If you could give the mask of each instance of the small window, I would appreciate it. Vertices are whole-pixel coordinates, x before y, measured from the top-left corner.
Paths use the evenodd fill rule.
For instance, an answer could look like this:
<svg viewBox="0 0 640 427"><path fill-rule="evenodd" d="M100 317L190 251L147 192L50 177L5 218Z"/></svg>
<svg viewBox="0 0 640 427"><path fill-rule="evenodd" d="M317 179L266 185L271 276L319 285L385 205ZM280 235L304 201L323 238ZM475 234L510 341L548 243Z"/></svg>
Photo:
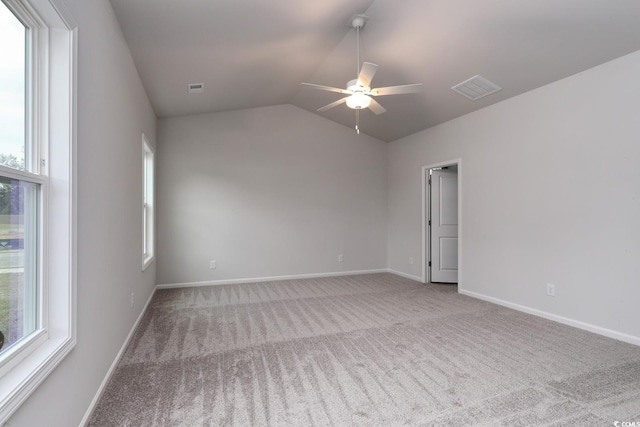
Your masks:
<svg viewBox="0 0 640 427"><path fill-rule="evenodd" d="M144 270L150 265L154 258L154 155L152 148L144 134L142 136L142 146L143 193L142 210L143 248L142 252L143 258L142 269Z"/></svg>

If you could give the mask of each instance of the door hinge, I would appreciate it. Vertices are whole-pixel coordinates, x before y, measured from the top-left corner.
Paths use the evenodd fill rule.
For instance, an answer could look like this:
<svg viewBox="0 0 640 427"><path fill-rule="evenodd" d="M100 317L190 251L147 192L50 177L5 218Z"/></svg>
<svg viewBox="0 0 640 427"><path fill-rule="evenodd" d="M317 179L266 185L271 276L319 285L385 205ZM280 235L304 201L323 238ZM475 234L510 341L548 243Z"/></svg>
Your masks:
<svg viewBox="0 0 640 427"><path fill-rule="evenodd" d="M431 226L431 220L428 220L428 225Z"/></svg>
<svg viewBox="0 0 640 427"><path fill-rule="evenodd" d="M429 261L428 264L429 267L433 266L432 265L431 261Z"/></svg>

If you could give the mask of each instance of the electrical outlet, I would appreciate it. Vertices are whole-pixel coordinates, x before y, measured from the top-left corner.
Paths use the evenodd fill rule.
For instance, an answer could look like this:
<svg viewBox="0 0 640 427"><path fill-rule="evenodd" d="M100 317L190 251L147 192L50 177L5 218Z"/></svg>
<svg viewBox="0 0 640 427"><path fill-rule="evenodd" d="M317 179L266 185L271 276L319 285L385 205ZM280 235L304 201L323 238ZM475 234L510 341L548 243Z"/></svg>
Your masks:
<svg viewBox="0 0 640 427"><path fill-rule="evenodd" d="M409 263L410 265L413 264L413 257L409 257Z"/></svg>
<svg viewBox="0 0 640 427"><path fill-rule="evenodd" d="M344 256L345 255L341 254L339 255L338 256L338 262L341 263L344 261Z"/></svg>
<svg viewBox="0 0 640 427"><path fill-rule="evenodd" d="M555 296L555 285L553 284L547 284L547 295L550 296Z"/></svg>
<svg viewBox="0 0 640 427"><path fill-rule="evenodd" d="M216 269L216 260L211 260L210 263L210 269Z"/></svg>
<svg viewBox="0 0 640 427"><path fill-rule="evenodd" d="M134 308L135 295L136 294L132 292L131 295L131 299L130 304L131 308Z"/></svg>

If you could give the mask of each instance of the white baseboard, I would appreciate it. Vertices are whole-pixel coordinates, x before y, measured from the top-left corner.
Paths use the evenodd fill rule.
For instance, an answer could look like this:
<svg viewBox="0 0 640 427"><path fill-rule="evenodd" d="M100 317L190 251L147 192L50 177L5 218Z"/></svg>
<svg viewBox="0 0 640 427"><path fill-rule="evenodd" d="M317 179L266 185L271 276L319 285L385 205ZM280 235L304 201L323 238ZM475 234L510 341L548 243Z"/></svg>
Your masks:
<svg viewBox="0 0 640 427"><path fill-rule="evenodd" d="M344 271L323 273L303 274L295 275L273 276L250 278L229 279L209 281L191 282L164 284L160 284L156 286L156 289L168 289L186 287L192 287L209 286L233 284L261 282L282 280L301 279L339 276L356 275L376 273L388 272L388 269L384 268L382 269L363 270L353 271Z"/></svg>
<svg viewBox="0 0 640 427"><path fill-rule="evenodd" d="M590 332L625 342L635 345L640 346L640 337L630 335L616 331L586 323L532 308L513 303L474 292L459 289L459 293L475 298L513 309L519 311L530 314Z"/></svg>
<svg viewBox="0 0 640 427"><path fill-rule="evenodd" d="M106 374L79 425L84 426L88 423L94 409L105 390L105 389L124 353L134 333L147 310L148 307L155 293L156 289L154 286L154 288L132 327L115 359Z"/></svg>
<svg viewBox="0 0 640 427"><path fill-rule="evenodd" d="M417 281L423 283L423 281L421 277L416 276L405 273L391 269L387 269L387 272L406 278Z"/></svg>

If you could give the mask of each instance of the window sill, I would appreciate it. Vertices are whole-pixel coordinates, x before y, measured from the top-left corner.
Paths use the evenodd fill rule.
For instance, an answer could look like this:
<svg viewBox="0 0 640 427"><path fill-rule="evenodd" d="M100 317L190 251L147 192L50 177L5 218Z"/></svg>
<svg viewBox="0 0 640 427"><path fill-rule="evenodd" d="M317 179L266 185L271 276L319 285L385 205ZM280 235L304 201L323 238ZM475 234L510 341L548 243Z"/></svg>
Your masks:
<svg viewBox="0 0 640 427"><path fill-rule="evenodd" d="M0 425L8 419L46 377L74 347L76 342L72 337L65 336L63 337L50 337L31 354L8 372L2 376L2 381L0 385Z"/></svg>
<svg viewBox="0 0 640 427"><path fill-rule="evenodd" d="M142 265L142 271L144 271L153 263L155 259L154 256L150 256L150 257L144 259Z"/></svg>

